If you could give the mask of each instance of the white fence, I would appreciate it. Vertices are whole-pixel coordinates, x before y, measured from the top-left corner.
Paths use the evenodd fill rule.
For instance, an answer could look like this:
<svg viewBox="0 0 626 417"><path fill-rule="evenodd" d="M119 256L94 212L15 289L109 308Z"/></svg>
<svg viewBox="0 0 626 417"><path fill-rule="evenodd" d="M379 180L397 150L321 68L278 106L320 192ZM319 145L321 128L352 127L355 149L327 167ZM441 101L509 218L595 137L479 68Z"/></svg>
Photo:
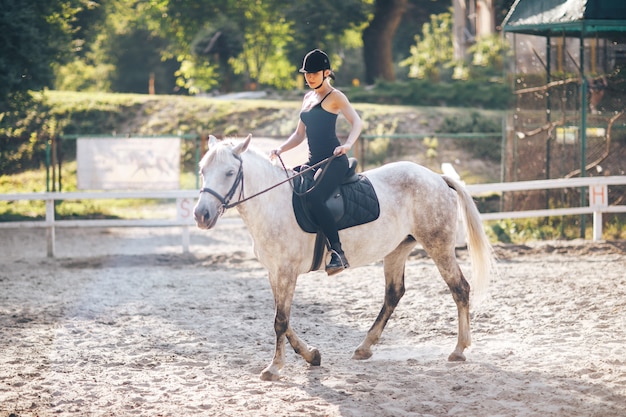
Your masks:
<svg viewBox="0 0 626 417"><path fill-rule="evenodd" d="M34 193L0 194L0 200L8 201L41 200L45 201L46 213L44 220L34 221L22 221L0 222L0 228L24 228L41 227L46 228L47 257L55 257L55 229L59 227L181 227L182 231L181 235L183 252L189 252L189 227L194 225L193 214L193 206L198 195L198 191L192 190L177 190L175 191L135 191L101 192L72 192L62 193L56 192ZM54 207L55 201L68 200L90 200L93 199L176 199L176 219L106 219L84 220L56 220Z"/></svg>
<svg viewBox="0 0 626 417"><path fill-rule="evenodd" d="M189 227L194 225L192 209L199 192L193 190L173 191L84 192L57 193L59 192L0 194L0 200L9 201L34 200L44 200L46 205L45 220L31 221L0 222L0 228L42 227L47 229L47 256L54 257L55 251L55 228L60 227L181 227L183 252L189 252ZM626 205L608 206L608 186L626 185L626 176L609 176L607 177L593 177L501 183L477 184L465 186L472 195L490 192L500 192L549 189L589 187L590 206L579 207L488 213L481 214L482 220L494 220L512 218L522 218L593 214L593 240L602 240L602 213L626 213ZM54 202L64 200L87 200L89 199L177 199L177 215L175 219L135 219L123 220L117 219L95 220L55 220Z"/></svg>

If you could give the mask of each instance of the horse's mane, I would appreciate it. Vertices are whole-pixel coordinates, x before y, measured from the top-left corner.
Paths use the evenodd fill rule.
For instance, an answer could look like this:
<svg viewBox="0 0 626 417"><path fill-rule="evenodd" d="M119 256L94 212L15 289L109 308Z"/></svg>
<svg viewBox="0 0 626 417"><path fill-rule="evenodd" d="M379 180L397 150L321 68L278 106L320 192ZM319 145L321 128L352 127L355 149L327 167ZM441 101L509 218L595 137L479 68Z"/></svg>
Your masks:
<svg viewBox="0 0 626 417"><path fill-rule="evenodd" d="M227 139L217 142L217 144L210 147L208 152L203 157L199 163L200 170L201 169L213 161L219 162L224 161L231 155L233 147L237 145L240 142ZM269 163L269 158L267 154L261 151L252 144L251 143L245 153L253 155L255 160L263 160ZM277 164L268 164L274 168L278 168ZM282 167L280 167L281 171Z"/></svg>
<svg viewBox="0 0 626 417"><path fill-rule="evenodd" d="M204 167L213 161L220 162L225 161L232 153L232 149L237 143L230 140L223 139L219 141L215 144L209 147L209 150L205 154L199 163L200 168Z"/></svg>

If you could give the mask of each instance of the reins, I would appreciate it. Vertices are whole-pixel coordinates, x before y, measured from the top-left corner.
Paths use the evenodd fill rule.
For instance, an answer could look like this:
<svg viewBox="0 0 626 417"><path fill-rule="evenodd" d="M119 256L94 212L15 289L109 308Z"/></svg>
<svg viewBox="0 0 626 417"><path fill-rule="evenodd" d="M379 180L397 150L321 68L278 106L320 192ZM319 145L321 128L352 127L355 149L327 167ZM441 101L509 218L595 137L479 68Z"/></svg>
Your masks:
<svg viewBox="0 0 626 417"><path fill-rule="evenodd" d="M220 215L227 209L235 207L249 200L267 192L289 181L294 193L295 191L294 185L292 180L303 175L307 172L327 163L327 165L323 168L320 178L326 173L326 168L328 165L336 156L336 154L302 170L297 172L294 176L289 176L288 171L280 155L277 155L286 174L287 178L267 188L248 197L242 198L244 193L243 184L243 162L240 156L235 155L240 163L238 172L234 183L225 197L222 196L210 188L201 188L200 193L206 192L214 196L222 203ZM240 183L241 187L238 200L234 203L230 203L231 198L233 197ZM303 193L296 193L300 196L304 195L311 191L315 186Z"/></svg>
<svg viewBox="0 0 626 417"><path fill-rule="evenodd" d="M292 190L297 196L301 197L309 193L315 189L317 182L323 178L327 171L327 169L333 159L337 157L337 155L333 155L325 159L312 166L308 166L304 170L297 171L298 173L287 179L290 180L301 176L307 172L314 169L323 164L327 164L323 168L318 178L311 188L302 193L296 192L294 184L292 180L290 183ZM280 155L278 155L279 160L286 174L287 173L287 169Z"/></svg>

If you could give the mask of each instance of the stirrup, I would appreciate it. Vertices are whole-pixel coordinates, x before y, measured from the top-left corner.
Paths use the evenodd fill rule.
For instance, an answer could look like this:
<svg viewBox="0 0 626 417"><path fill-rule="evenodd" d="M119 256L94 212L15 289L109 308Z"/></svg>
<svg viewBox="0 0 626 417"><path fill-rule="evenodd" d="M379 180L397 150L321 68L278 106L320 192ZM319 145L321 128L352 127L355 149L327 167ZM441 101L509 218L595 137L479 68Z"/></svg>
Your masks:
<svg viewBox="0 0 626 417"><path fill-rule="evenodd" d="M331 260L326 266L325 270L329 276L336 274L350 267L344 253L342 251L341 253L331 249Z"/></svg>

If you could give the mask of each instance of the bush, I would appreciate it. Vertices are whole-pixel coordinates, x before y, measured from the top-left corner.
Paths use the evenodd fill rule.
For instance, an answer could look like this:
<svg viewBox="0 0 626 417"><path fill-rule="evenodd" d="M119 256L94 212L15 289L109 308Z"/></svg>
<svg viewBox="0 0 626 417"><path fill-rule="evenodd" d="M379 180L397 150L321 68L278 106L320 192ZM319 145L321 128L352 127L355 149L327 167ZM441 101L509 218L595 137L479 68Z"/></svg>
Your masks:
<svg viewBox="0 0 626 417"><path fill-rule="evenodd" d="M458 80L434 83L426 80L410 80L393 82L380 81L373 87L361 87L345 88L346 92L353 102L363 102L379 104L393 104L427 106L473 107L489 109L504 109L513 104L513 95L510 88L501 82L479 81L470 80L468 81Z"/></svg>
<svg viewBox="0 0 626 417"><path fill-rule="evenodd" d="M469 133L473 132L480 133L500 133L502 128L501 125L502 122L500 116L491 118L484 116L477 112L473 111L461 116L455 115L454 117L446 116L439 128L437 132L454 133ZM459 141L459 146L470 152L474 157L482 159L488 159L499 163L501 156L501 138L497 136L495 137L473 138L463 139Z"/></svg>

